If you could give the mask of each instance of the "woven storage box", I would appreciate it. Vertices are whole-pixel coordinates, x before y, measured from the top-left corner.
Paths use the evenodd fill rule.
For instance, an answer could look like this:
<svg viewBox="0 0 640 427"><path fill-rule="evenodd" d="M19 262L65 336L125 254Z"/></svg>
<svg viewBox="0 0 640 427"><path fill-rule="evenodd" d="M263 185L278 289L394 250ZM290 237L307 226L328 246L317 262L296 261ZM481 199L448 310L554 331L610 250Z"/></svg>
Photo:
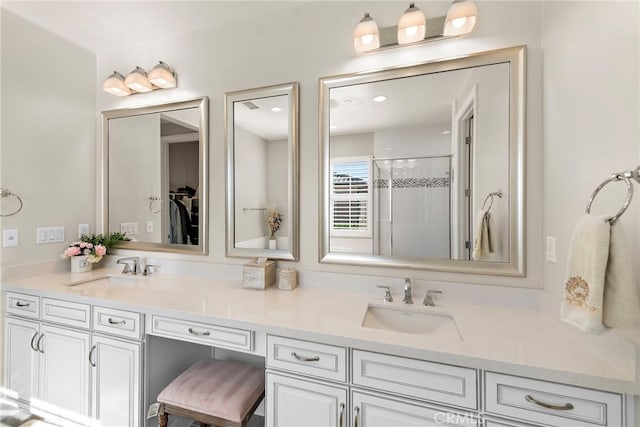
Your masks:
<svg viewBox="0 0 640 427"><path fill-rule="evenodd" d="M274 285L276 281L276 268L274 261L267 261L260 263L254 261L243 265L243 287L250 289L266 289Z"/></svg>

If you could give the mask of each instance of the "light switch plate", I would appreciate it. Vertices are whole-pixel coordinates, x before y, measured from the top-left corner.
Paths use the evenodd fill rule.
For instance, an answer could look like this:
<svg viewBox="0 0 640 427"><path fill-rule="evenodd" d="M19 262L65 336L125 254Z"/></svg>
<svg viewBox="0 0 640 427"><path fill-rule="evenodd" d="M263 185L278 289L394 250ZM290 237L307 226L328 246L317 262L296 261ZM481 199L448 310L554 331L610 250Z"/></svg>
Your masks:
<svg viewBox="0 0 640 427"><path fill-rule="evenodd" d="M65 241L65 227L38 227L36 231L36 244L51 243L61 243Z"/></svg>
<svg viewBox="0 0 640 427"><path fill-rule="evenodd" d="M16 229L8 229L3 231L3 247L11 247L18 246L19 242L19 237L18 230Z"/></svg>
<svg viewBox="0 0 640 427"><path fill-rule="evenodd" d="M546 260L550 262L555 263L557 262L556 255L556 238L552 236L547 236L546 239Z"/></svg>
<svg viewBox="0 0 640 427"><path fill-rule="evenodd" d="M78 238L80 238L83 236L88 236L90 232L89 224L79 224L78 229Z"/></svg>

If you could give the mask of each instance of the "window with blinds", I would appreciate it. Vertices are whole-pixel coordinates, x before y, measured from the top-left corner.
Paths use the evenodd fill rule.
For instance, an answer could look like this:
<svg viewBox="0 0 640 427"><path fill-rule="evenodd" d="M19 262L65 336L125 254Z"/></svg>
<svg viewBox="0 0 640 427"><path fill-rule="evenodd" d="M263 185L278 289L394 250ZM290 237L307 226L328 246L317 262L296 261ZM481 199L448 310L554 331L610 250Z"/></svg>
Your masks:
<svg viewBox="0 0 640 427"><path fill-rule="evenodd" d="M334 158L331 162L331 193L330 198L331 211L330 215L331 223L331 234L335 236L371 237L371 157L349 158Z"/></svg>

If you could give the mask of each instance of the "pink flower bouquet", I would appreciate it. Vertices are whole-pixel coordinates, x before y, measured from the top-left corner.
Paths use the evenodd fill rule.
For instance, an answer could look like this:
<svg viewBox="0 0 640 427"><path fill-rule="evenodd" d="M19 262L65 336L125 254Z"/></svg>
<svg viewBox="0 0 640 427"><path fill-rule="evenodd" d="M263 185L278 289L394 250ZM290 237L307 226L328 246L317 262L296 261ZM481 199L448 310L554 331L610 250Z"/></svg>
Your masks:
<svg viewBox="0 0 640 427"><path fill-rule="evenodd" d="M121 241L130 240L124 234L118 233L113 233L107 237L100 234L96 235L86 236L83 235L80 241L73 242L61 255L61 258L66 259L77 256L88 256L87 261L90 263L96 263L100 261L103 256L107 254L109 248L117 241Z"/></svg>

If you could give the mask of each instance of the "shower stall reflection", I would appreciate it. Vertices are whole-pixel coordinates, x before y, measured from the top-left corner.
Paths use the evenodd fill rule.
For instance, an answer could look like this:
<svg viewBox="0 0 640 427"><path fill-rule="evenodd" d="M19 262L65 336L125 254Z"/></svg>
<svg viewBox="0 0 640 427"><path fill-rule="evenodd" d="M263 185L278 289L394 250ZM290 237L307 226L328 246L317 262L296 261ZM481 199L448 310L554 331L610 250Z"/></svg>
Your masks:
<svg viewBox="0 0 640 427"><path fill-rule="evenodd" d="M379 159L373 159L373 251L375 255L392 256L443 258L449 258L451 250L450 220L451 200L451 155L446 156Z"/></svg>

